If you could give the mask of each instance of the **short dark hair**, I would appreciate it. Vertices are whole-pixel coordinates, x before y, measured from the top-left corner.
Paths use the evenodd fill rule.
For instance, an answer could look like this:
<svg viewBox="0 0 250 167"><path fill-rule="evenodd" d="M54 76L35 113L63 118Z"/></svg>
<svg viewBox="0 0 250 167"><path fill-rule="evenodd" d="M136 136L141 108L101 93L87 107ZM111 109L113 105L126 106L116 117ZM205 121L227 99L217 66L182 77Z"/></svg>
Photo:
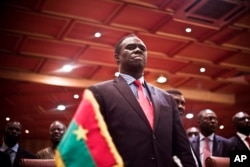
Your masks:
<svg viewBox="0 0 250 167"><path fill-rule="evenodd" d="M131 37L135 37L140 38L134 34L130 34L126 36L125 36L118 41L115 46L115 55L116 55L120 54L121 48L121 43L127 38Z"/></svg>
<svg viewBox="0 0 250 167"><path fill-rule="evenodd" d="M168 92L170 94L182 95L182 94L179 90L175 89L169 89L171 90L166 90L166 92Z"/></svg>

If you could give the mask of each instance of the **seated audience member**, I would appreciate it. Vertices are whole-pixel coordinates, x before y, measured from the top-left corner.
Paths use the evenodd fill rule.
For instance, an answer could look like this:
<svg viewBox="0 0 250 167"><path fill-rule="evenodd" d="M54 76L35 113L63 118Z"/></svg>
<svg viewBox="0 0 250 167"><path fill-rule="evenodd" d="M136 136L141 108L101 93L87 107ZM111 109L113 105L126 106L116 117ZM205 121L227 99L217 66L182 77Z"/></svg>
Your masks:
<svg viewBox="0 0 250 167"><path fill-rule="evenodd" d="M51 146L45 148L37 152L36 156L40 159L53 159L55 158L55 154L54 152L57 146L61 140L66 130L66 125L59 121L54 121L50 126L49 130L49 134L51 143Z"/></svg>
<svg viewBox="0 0 250 167"><path fill-rule="evenodd" d="M250 150L250 117L247 113L243 112L239 112L234 115L232 121L233 119L233 124L237 131L235 135L229 139L235 145L235 149L238 150L242 151L246 150Z"/></svg>
<svg viewBox="0 0 250 167"><path fill-rule="evenodd" d="M205 110L200 111L198 115L198 123L200 131L199 135L190 139L191 144L193 148L197 155L201 155L200 156L199 158L202 163L202 166L205 167L205 159L210 156L227 157L231 156L230 155L230 151L234 150L233 149L233 146L231 142L227 139L221 136L215 134L216 129L218 125L217 114L216 116L215 112L209 109L205 109Z"/></svg>
<svg viewBox="0 0 250 167"><path fill-rule="evenodd" d="M8 164L4 167L8 167L8 165L12 167L19 167L19 160L22 158L26 158L35 159L36 157L35 155L25 150L20 146L18 142L21 134L22 128L22 126L20 122L16 121L11 121L13 122L8 122L6 125L4 133L4 137L2 145L0 148L0 151L4 153L5 154L4 156L1 152L0 156L1 162L2 164L2 159L6 160L6 155L8 156L8 161L10 162L4 162Z"/></svg>
<svg viewBox="0 0 250 167"><path fill-rule="evenodd" d="M199 135L200 132L198 128L194 127L191 127L186 130L188 131L186 131L189 138L190 139L198 135Z"/></svg>

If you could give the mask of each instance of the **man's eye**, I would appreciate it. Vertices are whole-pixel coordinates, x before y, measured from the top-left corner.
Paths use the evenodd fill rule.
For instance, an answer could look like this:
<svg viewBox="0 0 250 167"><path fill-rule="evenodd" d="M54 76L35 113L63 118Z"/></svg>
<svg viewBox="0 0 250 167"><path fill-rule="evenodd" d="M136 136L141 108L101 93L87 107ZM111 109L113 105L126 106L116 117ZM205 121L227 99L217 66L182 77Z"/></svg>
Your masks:
<svg viewBox="0 0 250 167"><path fill-rule="evenodd" d="M137 47L134 45L128 45L126 48L126 49L131 50L135 49Z"/></svg>

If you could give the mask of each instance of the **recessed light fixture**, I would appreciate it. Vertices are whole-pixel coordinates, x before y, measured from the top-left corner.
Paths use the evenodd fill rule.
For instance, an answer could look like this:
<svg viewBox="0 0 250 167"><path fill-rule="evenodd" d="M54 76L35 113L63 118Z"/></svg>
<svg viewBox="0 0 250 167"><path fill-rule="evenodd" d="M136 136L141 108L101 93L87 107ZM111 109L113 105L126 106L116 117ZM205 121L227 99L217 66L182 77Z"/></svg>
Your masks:
<svg viewBox="0 0 250 167"><path fill-rule="evenodd" d="M99 32L97 32L93 35L97 38L99 38L103 35Z"/></svg>
<svg viewBox="0 0 250 167"><path fill-rule="evenodd" d="M79 97L79 95L78 94L74 94L73 98L74 96L74 99L78 99Z"/></svg>
<svg viewBox="0 0 250 167"><path fill-rule="evenodd" d="M119 72L115 72L114 76L115 75L117 77L118 77L120 73Z"/></svg>
<svg viewBox="0 0 250 167"><path fill-rule="evenodd" d="M224 129L224 125L220 125L219 128L220 129Z"/></svg>
<svg viewBox="0 0 250 167"><path fill-rule="evenodd" d="M187 113L186 116L187 119L192 119L194 117L193 113Z"/></svg>
<svg viewBox="0 0 250 167"><path fill-rule="evenodd" d="M207 70L203 67L201 67L200 70L201 73L203 73Z"/></svg>
<svg viewBox="0 0 250 167"><path fill-rule="evenodd" d="M157 78L157 82L160 83L166 83L167 82L167 78L164 76L160 76Z"/></svg>
<svg viewBox="0 0 250 167"><path fill-rule="evenodd" d="M65 65L62 67L62 71L65 72L71 72L73 68L72 65Z"/></svg>
<svg viewBox="0 0 250 167"><path fill-rule="evenodd" d="M5 118L6 121L10 121L10 118L8 117Z"/></svg>
<svg viewBox="0 0 250 167"><path fill-rule="evenodd" d="M192 29L188 27L188 28L185 29L186 32L189 33L193 30Z"/></svg>
<svg viewBox="0 0 250 167"><path fill-rule="evenodd" d="M25 132L27 134L31 133L29 131L29 130L26 129Z"/></svg>
<svg viewBox="0 0 250 167"><path fill-rule="evenodd" d="M58 105L57 108L58 110L62 111L66 109L65 105Z"/></svg>

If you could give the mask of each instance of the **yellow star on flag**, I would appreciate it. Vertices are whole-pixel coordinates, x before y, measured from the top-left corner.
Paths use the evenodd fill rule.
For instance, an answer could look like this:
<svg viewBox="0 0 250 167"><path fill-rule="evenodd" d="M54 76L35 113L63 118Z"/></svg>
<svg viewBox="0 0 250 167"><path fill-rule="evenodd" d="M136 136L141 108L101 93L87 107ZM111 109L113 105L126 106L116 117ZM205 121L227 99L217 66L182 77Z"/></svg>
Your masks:
<svg viewBox="0 0 250 167"><path fill-rule="evenodd" d="M81 127L83 126L79 126L77 130L73 131L73 132L76 136L77 140L84 139L82 140L87 140L87 136L88 130L83 128Z"/></svg>

